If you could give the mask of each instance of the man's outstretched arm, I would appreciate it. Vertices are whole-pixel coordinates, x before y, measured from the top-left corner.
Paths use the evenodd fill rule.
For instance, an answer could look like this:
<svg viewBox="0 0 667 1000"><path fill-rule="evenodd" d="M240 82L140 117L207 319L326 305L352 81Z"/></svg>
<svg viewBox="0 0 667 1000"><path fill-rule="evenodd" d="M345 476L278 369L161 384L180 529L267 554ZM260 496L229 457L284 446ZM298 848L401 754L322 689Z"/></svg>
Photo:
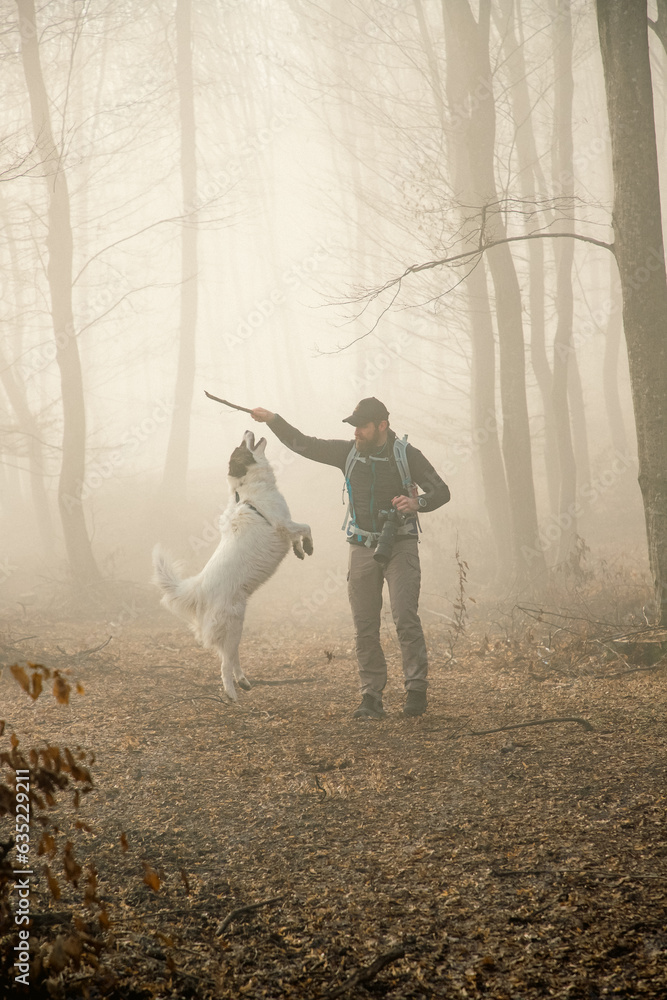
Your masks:
<svg viewBox="0 0 667 1000"><path fill-rule="evenodd" d="M336 467L344 471L347 457L351 447L354 442L350 440L324 439L307 436L289 424L280 415L260 407L252 409L251 414L254 420L266 423L282 443L296 453L311 460Z"/></svg>

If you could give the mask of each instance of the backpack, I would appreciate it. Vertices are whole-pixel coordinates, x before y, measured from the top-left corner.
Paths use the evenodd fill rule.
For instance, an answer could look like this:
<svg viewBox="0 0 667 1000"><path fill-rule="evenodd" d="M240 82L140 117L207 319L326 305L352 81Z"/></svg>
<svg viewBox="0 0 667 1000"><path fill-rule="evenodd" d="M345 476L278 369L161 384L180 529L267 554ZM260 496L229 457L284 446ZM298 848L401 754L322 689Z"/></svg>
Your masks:
<svg viewBox="0 0 667 1000"><path fill-rule="evenodd" d="M361 457L354 443L347 456L344 473L348 497L348 506L342 529L347 531L348 536L355 534L366 538L365 544L370 547L377 542L380 532L369 532L358 527L355 523L355 518L350 477L354 466ZM407 448L408 438L407 434L400 439L396 435L393 446L393 456L396 463L403 486L407 490L409 497L417 496L417 487L412 478L407 458ZM399 528L399 534L411 534L410 526L404 525ZM418 531L422 530L417 516L416 523Z"/></svg>

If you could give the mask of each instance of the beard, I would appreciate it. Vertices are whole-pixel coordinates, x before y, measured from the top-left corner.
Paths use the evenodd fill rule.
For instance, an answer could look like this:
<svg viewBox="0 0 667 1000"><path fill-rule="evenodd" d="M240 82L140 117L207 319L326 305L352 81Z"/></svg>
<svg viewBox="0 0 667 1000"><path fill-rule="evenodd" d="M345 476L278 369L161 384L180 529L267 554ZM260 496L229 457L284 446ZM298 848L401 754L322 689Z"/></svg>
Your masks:
<svg viewBox="0 0 667 1000"><path fill-rule="evenodd" d="M371 440L355 441L357 450L362 457L367 457L377 452L380 448L379 440L380 438L380 434L378 430Z"/></svg>

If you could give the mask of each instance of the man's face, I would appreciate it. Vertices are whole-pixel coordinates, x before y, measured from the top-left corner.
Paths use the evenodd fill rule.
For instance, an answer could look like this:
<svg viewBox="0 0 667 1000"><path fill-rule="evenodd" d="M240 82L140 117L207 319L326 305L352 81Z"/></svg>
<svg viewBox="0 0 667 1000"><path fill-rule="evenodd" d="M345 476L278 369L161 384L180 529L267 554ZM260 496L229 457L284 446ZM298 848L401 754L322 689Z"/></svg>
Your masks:
<svg viewBox="0 0 667 1000"><path fill-rule="evenodd" d="M371 422L355 428L355 442L357 449L362 456L366 457L374 453L382 447L386 440L386 433L388 425L388 421L384 420L377 424Z"/></svg>

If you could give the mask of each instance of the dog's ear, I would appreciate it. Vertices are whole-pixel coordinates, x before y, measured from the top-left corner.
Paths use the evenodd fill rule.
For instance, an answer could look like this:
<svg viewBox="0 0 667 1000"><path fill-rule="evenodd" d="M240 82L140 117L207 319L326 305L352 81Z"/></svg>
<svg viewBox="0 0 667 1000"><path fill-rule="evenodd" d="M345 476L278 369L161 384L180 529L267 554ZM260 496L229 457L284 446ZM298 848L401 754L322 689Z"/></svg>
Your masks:
<svg viewBox="0 0 667 1000"><path fill-rule="evenodd" d="M254 433L250 430L246 430L244 433L242 442L240 447L245 447L252 453L255 448L255 444Z"/></svg>
<svg viewBox="0 0 667 1000"><path fill-rule="evenodd" d="M267 441L263 436L255 446L253 450L253 456L258 457L258 456L263 458L264 456L265 449L267 445Z"/></svg>

